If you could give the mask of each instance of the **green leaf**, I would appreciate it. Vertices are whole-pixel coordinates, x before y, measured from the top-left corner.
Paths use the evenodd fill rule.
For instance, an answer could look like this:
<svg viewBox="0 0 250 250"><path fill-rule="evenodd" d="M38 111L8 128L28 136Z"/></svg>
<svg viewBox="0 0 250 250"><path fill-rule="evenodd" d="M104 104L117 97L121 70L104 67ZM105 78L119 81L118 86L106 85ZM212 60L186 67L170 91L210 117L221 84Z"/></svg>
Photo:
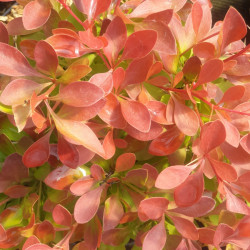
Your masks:
<svg viewBox="0 0 250 250"><path fill-rule="evenodd" d="M34 177L38 180L43 181L50 172L50 167L48 163L45 163L43 166L35 168Z"/></svg>

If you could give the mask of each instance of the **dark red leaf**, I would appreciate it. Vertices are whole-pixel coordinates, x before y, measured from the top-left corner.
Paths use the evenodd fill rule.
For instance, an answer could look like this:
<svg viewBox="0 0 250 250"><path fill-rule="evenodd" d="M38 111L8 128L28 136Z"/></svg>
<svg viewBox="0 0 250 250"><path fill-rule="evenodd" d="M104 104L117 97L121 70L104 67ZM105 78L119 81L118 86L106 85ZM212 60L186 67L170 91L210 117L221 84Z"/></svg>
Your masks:
<svg viewBox="0 0 250 250"><path fill-rule="evenodd" d="M189 58L186 62L184 66L182 71L185 76L186 77L191 81L196 81L201 69L202 64L200 60L197 56L192 56L194 57Z"/></svg>
<svg viewBox="0 0 250 250"><path fill-rule="evenodd" d="M15 185L10 187L4 191L4 194L10 197L11 198L21 198L25 196L29 193L30 189L30 187L28 187L21 185Z"/></svg>
<svg viewBox="0 0 250 250"><path fill-rule="evenodd" d="M116 164L115 168L116 172L120 172L129 170L130 169L134 166L136 159L136 158L135 154L131 153L125 153L121 155L117 158L116 163Z"/></svg>
<svg viewBox="0 0 250 250"><path fill-rule="evenodd" d="M129 233L129 231L125 228L114 228L116 229L111 229L103 232L102 237L102 242L107 245L116 246L118 246L122 244L125 240Z"/></svg>
<svg viewBox="0 0 250 250"><path fill-rule="evenodd" d="M0 42L2 43L6 43L7 45L9 41L9 37L7 29L3 23L1 21L0 23Z"/></svg>
<svg viewBox="0 0 250 250"><path fill-rule="evenodd" d="M70 227L72 222L72 217L69 211L65 208L59 204L57 204L53 210L52 215L54 220L57 224L66 226Z"/></svg>

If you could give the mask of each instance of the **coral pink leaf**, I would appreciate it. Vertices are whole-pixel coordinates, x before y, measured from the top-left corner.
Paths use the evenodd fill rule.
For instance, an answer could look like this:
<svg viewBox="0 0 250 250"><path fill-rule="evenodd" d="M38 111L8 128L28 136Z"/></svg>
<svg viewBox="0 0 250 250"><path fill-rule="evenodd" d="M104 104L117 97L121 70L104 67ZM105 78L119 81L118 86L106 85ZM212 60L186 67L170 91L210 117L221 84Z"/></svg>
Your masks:
<svg viewBox="0 0 250 250"><path fill-rule="evenodd" d="M113 72L113 87L114 87L117 92L119 88L123 82L123 81L125 77L125 70L121 67L116 68Z"/></svg>
<svg viewBox="0 0 250 250"><path fill-rule="evenodd" d="M200 168L197 172L191 175L180 185L174 190L174 197L176 205L180 207L186 207L194 205L194 204L200 200L203 193L204 188L204 184L203 173Z"/></svg>
<svg viewBox="0 0 250 250"><path fill-rule="evenodd" d="M215 80L218 78L219 78L223 71L223 61L222 61L219 59L212 59L205 62L205 63L201 68L201 70L197 81L197 85L210 82Z"/></svg>
<svg viewBox="0 0 250 250"><path fill-rule="evenodd" d="M199 31L199 28L202 20L203 14L203 12L201 4L197 1L193 4L191 13L192 17L192 20L193 28L196 34L197 35Z"/></svg>
<svg viewBox="0 0 250 250"><path fill-rule="evenodd" d="M146 21L150 21L161 22L165 24L166 25L168 25L172 18L173 14L173 9L166 9L168 10L159 11L161 12L154 13L150 15L145 18Z"/></svg>
<svg viewBox="0 0 250 250"><path fill-rule="evenodd" d="M65 140L62 135L58 135L58 139L57 150L59 158L62 163L68 167L72 168L76 168L79 164L79 153L76 147L76 145L74 145Z"/></svg>
<svg viewBox="0 0 250 250"><path fill-rule="evenodd" d="M89 192L91 188L96 181L95 179L87 177L83 177L83 178L76 181L70 186L70 190L73 194L77 196L81 196L87 192Z"/></svg>
<svg viewBox="0 0 250 250"><path fill-rule="evenodd" d="M158 172L156 168L151 165L147 163L146 163L142 166L142 170L143 169L147 170L148 174L148 178L146 184L147 188L149 189L153 187L154 187L155 183L156 180L158 176Z"/></svg>
<svg viewBox="0 0 250 250"><path fill-rule="evenodd" d="M211 164L212 165L214 170L219 177L223 180L227 181L228 182L232 182L236 180L238 178L236 170L229 164L224 162L218 161L211 158L209 158L209 160Z"/></svg>
<svg viewBox="0 0 250 250"><path fill-rule="evenodd" d="M126 42L127 38L127 32L126 27L122 19L118 16L116 16L111 22L108 27L104 35L108 42L107 46L103 48L103 50L110 63L114 63L118 56L120 51L122 50Z"/></svg>
<svg viewBox="0 0 250 250"><path fill-rule="evenodd" d="M194 224L190 221L186 219L179 217L173 216L169 217L171 218L176 228L181 235L185 238L193 240L198 240L199 236L198 231Z"/></svg>
<svg viewBox="0 0 250 250"><path fill-rule="evenodd" d="M175 127L171 128L165 132L152 141L149 147L149 153L153 155L162 156L168 155L173 153L178 149L179 149L183 142L185 137L183 133L181 133L179 129L174 126Z"/></svg>
<svg viewBox="0 0 250 250"><path fill-rule="evenodd" d="M135 170L130 170L123 179L123 181L127 182L141 188L144 188L147 180L148 175L148 171L145 169L133 169Z"/></svg>
<svg viewBox="0 0 250 250"><path fill-rule="evenodd" d="M34 51L34 58L36 62L36 66L41 72L51 76L55 77L56 72L58 65L58 60L57 55L55 51L52 46L48 43L42 40L36 44Z"/></svg>
<svg viewBox="0 0 250 250"><path fill-rule="evenodd" d="M78 179L82 177L82 174L80 170L78 169L72 169L66 166L62 166L57 168L51 172L49 174L44 180L45 184L54 189L58 190L62 190L67 189L69 185L73 183Z"/></svg>
<svg viewBox="0 0 250 250"><path fill-rule="evenodd" d="M114 228L116 229L111 229L103 232L102 237L102 242L107 245L116 246L118 246L122 244L125 240L129 233L127 229L125 228Z"/></svg>
<svg viewBox="0 0 250 250"><path fill-rule="evenodd" d="M158 101L149 101L145 104L149 111L151 116L151 120L161 124L168 124L168 121L166 119L166 104L163 103Z"/></svg>
<svg viewBox="0 0 250 250"><path fill-rule="evenodd" d="M41 242L39 240L35 235L33 235L27 239L24 244L22 250L25 250L29 248L27 247L30 247Z"/></svg>
<svg viewBox="0 0 250 250"><path fill-rule="evenodd" d="M200 242L205 244L209 244L213 245L213 240L215 232L215 230L208 228L200 228L198 229L199 235L199 240Z"/></svg>
<svg viewBox="0 0 250 250"><path fill-rule="evenodd" d="M138 210L138 216L141 221L146 221L150 219L153 220L157 220L164 215L165 212L169 203L169 202L166 198L160 197L153 197L141 201Z"/></svg>
<svg viewBox="0 0 250 250"><path fill-rule="evenodd" d="M221 224L218 225L215 232L213 240L213 244L217 247L219 247L219 245L222 241L228 237L233 234L234 230L229 226L226 224L221 223Z"/></svg>
<svg viewBox="0 0 250 250"><path fill-rule="evenodd" d="M111 195L105 202L105 206L103 216L103 231L106 231L114 228L118 225L120 221L123 216L124 212L123 207L119 199L116 195Z"/></svg>
<svg viewBox="0 0 250 250"><path fill-rule="evenodd" d="M214 209L215 205L215 200L209 197L203 196L198 202L191 206L187 207L178 207L168 211L177 213L185 215L191 217L201 217L205 215Z"/></svg>
<svg viewBox="0 0 250 250"><path fill-rule="evenodd" d="M241 85L237 85L235 86L234 86L228 89L224 94L222 98L218 104L224 103L227 102L231 102L236 100L240 100L243 96L245 92L245 87Z"/></svg>
<svg viewBox="0 0 250 250"><path fill-rule="evenodd" d="M130 84L142 83L142 82L146 80L147 76L149 71L152 66L153 62L153 55L151 54L148 55L142 58L132 61L126 70L125 78L123 84L122 82L122 86L126 86Z"/></svg>
<svg viewBox="0 0 250 250"><path fill-rule="evenodd" d="M200 58L209 59L213 58L215 54L215 46L211 43L205 42L201 42L203 43L200 43L194 46L193 51L194 51L194 55Z"/></svg>
<svg viewBox="0 0 250 250"><path fill-rule="evenodd" d="M48 247L50 246L43 244L40 243L32 245L25 249L26 250L39 250L37 249L42 250L51 250L54 248Z"/></svg>
<svg viewBox="0 0 250 250"><path fill-rule="evenodd" d="M160 222L148 231L143 241L142 250L163 249L164 246L166 242L167 236L165 226L165 221L164 217L163 217Z"/></svg>
<svg viewBox="0 0 250 250"><path fill-rule="evenodd" d="M58 99L62 102L68 105L76 107L87 107L92 105L96 103L101 99L104 97L104 93L102 89L92 83L88 82L82 82L78 81L80 82L75 82L68 85L61 89L59 95L55 97L57 101Z"/></svg>
<svg viewBox="0 0 250 250"><path fill-rule="evenodd" d="M3 23L1 21L0 23L0 42L2 43L6 43L7 45L9 41L9 37L7 29Z"/></svg>
<svg viewBox="0 0 250 250"><path fill-rule="evenodd" d="M148 132L149 132L151 124L151 119L150 114L148 110L145 105L137 101L133 101L128 100L130 101L122 101L121 104L121 110L123 115L125 119L131 126L140 131L145 133Z"/></svg>
<svg viewBox="0 0 250 250"><path fill-rule="evenodd" d="M23 40L21 41L19 47L20 45L20 49L24 55L30 59L34 60L34 51L35 47L38 42L39 41L35 40L27 39L28 40Z"/></svg>
<svg viewBox="0 0 250 250"><path fill-rule="evenodd" d="M109 131L105 137L103 142L103 146L105 153L105 159L109 159L113 157L115 153L116 149L116 148L113 138L113 130L111 131Z"/></svg>
<svg viewBox="0 0 250 250"><path fill-rule="evenodd" d="M49 141L52 130L51 131L41 138L32 144L25 152L23 156L23 162L26 167L30 168L40 166L44 164L48 160L50 152L49 147Z"/></svg>
<svg viewBox="0 0 250 250"><path fill-rule="evenodd" d="M5 75L14 76L41 76L41 74L35 71L30 65L27 60L20 51L16 49L16 48L4 43L0 43L0 73Z"/></svg>
<svg viewBox="0 0 250 250"><path fill-rule="evenodd" d="M90 48L97 50L99 50L103 48L104 46L104 42L102 41L106 38L100 37L96 37L91 30L92 29L89 29L85 31L79 31L79 36L83 44L84 44Z"/></svg>
<svg viewBox="0 0 250 250"><path fill-rule="evenodd" d="M88 162L94 157L95 153L85 147L81 145L78 145L76 146L80 157L79 160L79 166L80 166Z"/></svg>
<svg viewBox="0 0 250 250"><path fill-rule="evenodd" d="M125 153L121 155L117 158L116 163L116 164L115 168L116 172L120 172L129 170L130 169L134 166L136 159L136 158L135 154L131 153Z"/></svg>
<svg viewBox="0 0 250 250"><path fill-rule="evenodd" d="M100 156L104 156L105 155L104 150L100 142L94 132L85 124L81 122L77 121L62 119L55 114L49 106L47 106L49 109L50 113L51 113L57 129L60 133L68 138L76 144L81 145L94 152L100 155Z"/></svg>
<svg viewBox="0 0 250 250"><path fill-rule="evenodd" d="M0 242L3 241L5 241L7 239L7 235L5 230L1 224L0 225Z"/></svg>
<svg viewBox="0 0 250 250"><path fill-rule="evenodd" d="M30 189L30 187L28 187L21 185L16 185L12 186L8 188L4 191L5 192L3 193L11 198L21 198L25 196L29 193Z"/></svg>
<svg viewBox="0 0 250 250"><path fill-rule="evenodd" d="M47 220L45 220L37 226L35 230L35 234L41 242L47 243L54 240L55 236L55 230L52 224Z"/></svg>
<svg viewBox="0 0 250 250"><path fill-rule="evenodd" d="M215 120L217 121L206 123L206 124L202 126L201 130L200 141L200 147L202 151L203 151L205 155L220 145L225 141L226 137L226 132L224 126L220 120Z"/></svg>
<svg viewBox="0 0 250 250"><path fill-rule="evenodd" d="M231 43L233 42L241 39L246 35L247 31L247 27L243 18L240 14L235 8L231 7L230 7L225 17L223 22L223 26L220 34L221 44L221 52L223 53L225 48Z"/></svg>
<svg viewBox="0 0 250 250"><path fill-rule="evenodd" d="M126 126L126 122L124 118L123 117L121 110L121 106L116 96L111 93L107 96L106 97L106 104L98 114L103 121L115 128L123 128Z"/></svg>
<svg viewBox="0 0 250 250"><path fill-rule="evenodd" d="M89 221L93 218L97 211L99 207L101 195L104 188L104 186L99 186L99 187L86 193L78 199L75 205L74 212L74 217L77 223L82 224L83 224Z"/></svg>
<svg viewBox="0 0 250 250"><path fill-rule="evenodd" d="M91 175L96 181L100 181L104 179L105 177L105 173L102 167L96 164L93 164L90 169Z"/></svg>
<svg viewBox="0 0 250 250"><path fill-rule="evenodd" d="M241 138L240 143L241 147L249 154L250 154L250 134L247 134Z"/></svg>
<svg viewBox="0 0 250 250"><path fill-rule="evenodd" d="M146 56L153 48L156 42L157 38L157 32L153 30L142 30L140 31L134 32L133 34L129 36L126 42L122 56L122 60L129 59L138 59Z"/></svg>
<svg viewBox="0 0 250 250"><path fill-rule="evenodd" d="M192 169L193 168L182 165L175 165L177 166L172 166L165 169L159 174L156 180L155 185L157 188L164 189L172 189L177 187L183 183L188 177L192 170Z"/></svg>
<svg viewBox="0 0 250 250"><path fill-rule="evenodd" d="M228 210L234 213L238 213L248 215L250 215L250 209L246 204L244 201L237 197L224 185L224 189L226 193L226 204L227 210Z"/></svg>
<svg viewBox="0 0 250 250"><path fill-rule="evenodd" d="M51 11L50 2L48 1L43 1L36 0L29 2L25 7L23 13L23 24L26 30L32 30L40 27L46 23L50 16Z"/></svg>
<svg viewBox="0 0 250 250"><path fill-rule="evenodd" d="M249 231L250 227L250 216L245 216L239 223L236 230L237 231L239 236L242 237L250 237L250 229Z"/></svg>
<svg viewBox="0 0 250 250"><path fill-rule="evenodd" d="M199 119L196 113L192 109L188 107L184 104L175 98L173 98L174 102L174 120L176 125L181 132L186 135L190 136L194 136L199 128L200 124L199 123Z"/></svg>
<svg viewBox="0 0 250 250"><path fill-rule="evenodd" d="M72 217L69 211L61 205L59 204L57 204L53 210L52 215L54 220L57 224L66 226L70 227L72 222Z"/></svg>
<svg viewBox="0 0 250 250"><path fill-rule="evenodd" d="M110 4L111 4L111 0L74 0L74 2L78 10L83 13L87 15L88 17L89 23L92 19L94 20L98 15L107 10Z"/></svg>

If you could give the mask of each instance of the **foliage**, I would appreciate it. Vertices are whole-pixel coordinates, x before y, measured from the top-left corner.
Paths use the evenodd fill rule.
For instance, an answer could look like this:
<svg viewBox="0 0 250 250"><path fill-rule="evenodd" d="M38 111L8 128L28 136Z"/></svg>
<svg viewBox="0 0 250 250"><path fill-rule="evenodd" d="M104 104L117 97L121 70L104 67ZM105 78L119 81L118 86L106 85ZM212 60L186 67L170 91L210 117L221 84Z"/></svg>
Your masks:
<svg viewBox="0 0 250 250"><path fill-rule="evenodd" d="M245 249L250 247L250 156L250 75L249 46L241 41L247 33L246 24L236 9L231 7L223 20L212 27L211 14L211 3L207 0L197 0L192 2L185 0L136 0L132 1L106 0L77 0L70 6L63 0L18 0L24 7L23 17L14 19L6 25L0 22L0 92L0 159L1 163L0 184L0 249L74 249L124 249L128 242L133 245L133 249L154 250L167 249L200 249L204 246L219 249L225 245Z"/></svg>

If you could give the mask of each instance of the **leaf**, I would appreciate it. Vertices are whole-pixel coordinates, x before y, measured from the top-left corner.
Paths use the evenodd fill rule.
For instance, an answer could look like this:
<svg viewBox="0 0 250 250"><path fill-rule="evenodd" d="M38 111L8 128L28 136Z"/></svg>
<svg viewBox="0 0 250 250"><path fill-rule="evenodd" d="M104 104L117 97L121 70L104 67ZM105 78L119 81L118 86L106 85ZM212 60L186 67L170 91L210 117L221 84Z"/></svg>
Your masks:
<svg viewBox="0 0 250 250"><path fill-rule="evenodd" d="M121 155L117 158L116 162L115 171L118 172L126 171L130 169L135 165L136 157L134 153L125 153Z"/></svg>
<svg viewBox="0 0 250 250"><path fill-rule="evenodd" d="M129 233L128 229L124 228L114 228L116 229L111 229L103 232L102 237L102 242L107 245L109 245L108 248L109 250L110 248L110 246L119 246L119 250L120 248L120 247L125 240L129 234Z"/></svg>
<svg viewBox="0 0 250 250"><path fill-rule="evenodd" d="M15 124L18 130L18 132L21 132L25 127L31 112L31 110L29 105L27 106L23 105L19 105L17 106L13 106L12 111L13 111Z"/></svg>
<svg viewBox="0 0 250 250"><path fill-rule="evenodd" d="M13 199L25 197L30 191L30 187L28 187L21 185L15 185L13 186L12 186L8 188L4 191L4 194L10 197L11 198L15 198Z"/></svg>
<svg viewBox="0 0 250 250"><path fill-rule="evenodd" d="M178 149L179 149L183 142L185 137L183 133L181 133L179 129L174 126L162 134L152 141L149 147L149 153L153 155L162 156L169 155L173 153Z"/></svg>
<svg viewBox="0 0 250 250"><path fill-rule="evenodd" d="M9 40L8 30L7 29L5 25L1 22L0 23L0 42L3 43L4 43L8 44Z"/></svg>
<svg viewBox="0 0 250 250"><path fill-rule="evenodd" d="M167 237L166 233L165 224L164 226L165 221L164 217L163 217L160 222L148 231L143 241L142 250L146 250L159 249L159 250L163 249L164 246L166 242Z"/></svg>
<svg viewBox="0 0 250 250"><path fill-rule="evenodd" d="M228 89L224 94L222 98L219 102L218 105L222 103L235 101L236 100L240 100L243 96L245 92L245 87L241 85L237 85L235 86L234 86Z"/></svg>
<svg viewBox="0 0 250 250"><path fill-rule="evenodd" d="M200 169L195 173L191 175L180 185L174 190L174 198L175 202L178 207L186 207L191 206L200 200L204 190L204 184L203 173L201 169Z"/></svg>
<svg viewBox="0 0 250 250"><path fill-rule="evenodd" d="M74 212L74 217L77 223L82 224L83 224L91 220L95 215L99 207L100 202L100 198L103 190L104 189L104 185L102 185L97 188L86 193L78 199L75 205Z"/></svg>
<svg viewBox="0 0 250 250"><path fill-rule="evenodd" d="M32 245L25 249L26 250L39 250L37 249L42 250L50 250L54 248L51 248L48 246L44 244L39 243L37 244Z"/></svg>
<svg viewBox="0 0 250 250"><path fill-rule="evenodd" d="M23 13L23 17L22 19L24 27L28 30L32 30L40 27L46 23L50 16L51 12L50 2L48 1L42 1L36 0L28 3L24 8Z"/></svg>
<svg viewBox="0 0 250 250"><path fill-rule="evenodd" d="M198 240L199 236L198 231L194 224L190 221L186 219L179 217L173 216L169 217L171 218L176 228L181 235L185 238L190 239L195 241Z"/></svg>
<svg viewBox="0 0 250 250"><path fill-rule="evenodd" d="M184 66L182 71L185 76L186 77L191 81L196 81L198 75L199 75L201 68L202 64L200 60L197 56L192 56L194 57L189 58L186 62Z"/></svg>
<svg viewBox="0 0 250 250"><path fill-rule="evenodd" d="M114 63L118 56L120 51L122 50L126 42L127 38L127 32L126 27L122 19L118 16L116 16L111 22L108 26L106 31L104 35L108 42L107 46L103 48L104 53L108 59L111 64Z"/></svg>
<svg viewBox="0 0 250 250"><path fill-rule="evenodd" d="M203 151L205 155L220 145L225 141L226 137L226 132L224 126L220 120L215 120L217 121L206 123L206 124L202 126L201 130L200 141L200 147L202 151Z"/></svg>
<svg viewBox="0 0 250 250"><path fill-rule="evenodd" d="M26 57L30 59L34 60L34 51L35 47L38 42L37 40L28 39L26 40L22 40L20 43L20 49L21 51L25 56Z"/></svg>
<svg viewBox="0 0 250 250"><path fill-rule="evenodd" d="M129 59L137 59L147 56L153 48L156 42L157 38L157 32L153 30L143 30L132 33L128 38L125 44L124 49L122 56L122 60Z"/></svg>
<svg viewBox="0 0 250 250"><path fill-rule="evenodd" d="M76 181L70 186L70 190L74 195L81 196L87 192L89 192L92 187L96 181L94 178L90 178L86 176L87 177L83 177L83 178Z"/></svg>
<svg viewBox="0 0 250 250"><path fill-rule="evenodd" d="M53 210L52 215L54 220L57 224L66 226L70 227L72 222L72 217L69 211L65 208L59 204L57 204Z"/></svg>
<svg viewBox="0 0 250 250"><path fill-rule="evenodd" d="M42 223L38 224L38 225L35 230L35 234L42 243L49 243L49 242L54 240L55 236L55 230L53 226L49 221L45 220Z"/></svg>
<svg viewBox="0 0 250 250"><path fill-rule="evenodd" d="M150 114L146 106L139 102L130 100L131 101L122 101L121 104L121 109L123 116L128 123L133 127L138 130L145 133L150 131L151 121Z"/></svg>
<svg viewBox="0 0 250 250"><path fill-rule="evenodd" d="M121 219L123 216L124 212L123 207L119 199L120 198L115 195L111 195L105 202L105 206L103 216L103 231L106 231L114 228L119 224Z"/></svg>
<svg viewBox="0 0 250 250"><path fill-rule="evenodd" d="M97 50L99 50L103 48L107 42L105 38L103 37L98 37L94 35L91 29L92 28L90 28L85 31L79 31L78 33L81 40L83 44L84 44L90 48Z"/></svg>
<svg viewBox="0 0 250 250"><path fill-rule="evenodd" d="M105 153L105 159L109 159L113 157L115 153L116 149L116 148L113 138L113 130L109 131L105 137L103 142L103 146Z"/></svg>
<svg viewBox="0 0 250 250"><path fill-rule="evenodd" d="M90 169L91 175L96 181L100 181L104 179L105 177L105 173L102 167L96 164L93 164Z"/></svg>
<svg viewBox="0 0 250 250"><path fill-rule="evenodd" d="M224 239L228 238L229 236L233 234L234 230L229 226L225 224L222 223L218 225L215 232L213 240L213 244L217 247L219 247L219 244L224 241Z"/></svg>
<svg viewBox="0 0 250 250"><path fill-rule="evenodd" d="M34 235L33 235L29 237L25 242L22 249L25 250L34 245L38 243L39 244L40 242L38 238Z"/></svg>
<svg viewBox="0 0 250 250"><path fill-rule="evenodd" d="M157 220L163 216L168 206L169 202L166 198L160 197L153 197L151 198L145 199L141 201L138 210L138 216L140 220L144 222L150 219L151 220Z"/></svg>
<svg viewBox="0 0 250 250"><path fill-rule="evenodd" d="M36 62L36 66L42 73L53 76L53 78L55 78L58 65L58 59L56 53L53 48L50 44L42 40L36 44L34 51L34 58Z"/></svg>
<svg viewBox="0 0 250 250"><path fill-rule="evenodd" d="M200 228L198 229L199 235L199 240L200 242L205 244L209 244L213 245L213 239L215 234L215 230L208 228Z"/></svg>
<svg viewBox="0 0 250 250"><path fill-rule="evenodd" d="M168 25L172 18L173 14L173 9L165 9L167 10L159 11L161 12L154 13L148 16L144 19L147 21L161 22L165 24L166 25Z"/></svg>
<svg viewBox="0 0 250 250"><path fill-rule="evenodd" d="M70 184L74 183L76 180L82 177L82 172L78 169L72 169L66 166L62 166L55 169L51 172L50 172L46 178L45 177L44 183L50 187L57 190L63 190L68 188Z"/></svg>
<svg viewBox="0 0 250 250"><path fill-rule="evenodd" d="M203 58L208 60L213 58L215 54L215 46L211 43L205 42L201 42L194 46L193 51L195 56L200 57L198 58Z"/></svg>
<svg viewBox="0 0 250 250"><path fill-rule="evenodd" d="M247 32L247 28L244 19L236 9L232 7L230 7L226 14L225 18L224 19L222 28L219 36L219 40L221 44L221 53L224 53L225 48L231 43L233 42L241 39L245 36Z"/></svg>
<svg viewBox="0 0 250 250"><path fill-rule="evenodd" d="M182 103L176 98L173 98L174 102L174 121L179 130L184 134L190 136L194 136L199 128L200 124L199 123L199 119L197 115L194 110L193 110Z"/></svg>
<svg viewBox="0 0 250 250"><path fill-rule="evenodd" d="M25 152L23 156L23 162L26 167L31 168L43 165L45 163L46 163L49 157L50 152L49 147L49 141L52 130L51 131L32 144Z"/></svg>
<svg viewBox="0 0 250 250"><path fill-rule="evenodd" d="M123 181L127 182L141 188L144 188L147 180L148 174L147 170L143 169L133 169L135 170L130 170L123 179Z"/></svg>
<svg viewBox="0 0 250 250"><path fill-rule="evenodd" d="M51 113L57 129L61 134L74 141L74 145L75 144L81 145L94 152L100 155L100 156L104 156L105 154L104 150L100 142L94 132L85 124L81 122L63 119L59 117L53 112L49 106L47 106L49 109L50 113Z"/></svg>
<svg viewBox="0 0 250 250"><path fill-rule="evenodd" d="M0 242L3 241L5 241L7 239L7 235L5 230L1 224L0 225Z"/></svg>
<svg viewBox="0 0 250 250"><path fill-rule="evenodd" d="M155 182L158 176L158 172L156 168L151 165L147 163L145 163L144 165L143 163L142 169L143 169L147 170L148 176L146 183L146 187L149 189L150 189L155 186Z"/></svg>
<svg viewBox="0 0 250 250"><path fill-rule="evenodd" d="M172 166L165 169L159 174L156 180L155 185L157 188L164 189L172 189L177 187L183 183L188 177L191 172L192 172L192 169L193 168L182 165L175 165L177 166Z"/></svg>
<svg viewBox="0 0 250 250"><path fill-rule="evenodd" d="M185 215L191 217L201 217L207 214L214 209L215 205L215 200L209 197L205 196L203 196L199 201L191 206L187 207L178 207L167 211L172 212L173 212Z"/></svg>
<svg viewBox="0 0 250 250"><path fill-rule="evenodd" d="M218 161L211 158L209 158L209 161L213 167L213 169L219 177L223 180L228 181L226 182L231 182L235 181L238 177L236 170L230 165L224 162Z"/></svg>
<svg viewBox="0 0 250 250"><path fill-rule="evenodd" d="M80 82L75 82L68 85L61 89L59 95L58 95L53 99L59 100L64 103L71 106L76 107L87 107L92 105L96 103L101 99L104 97L104 93L102 89L92 83L88 82L78 81Z"/></svg>
<svg viewBox="0 0 250 250"><path fill-rule="evenodd" d="M58 140L57 149L58 155L61 162L68 167L75 169L79 164L79 153L76 147L76 145L74 145L65 140L62 135L59 134L58 136Z"/></svg>
<svg viewBox="0 0 250 250"><path fill-rule="evenodd" d="M241 138L240 143L241 147L249 154L250 154L250 134L247 134L245 135Z"/></svg>
<svg viewBox="0 0 250 250"><path fill-rule="evenodd" d="M215 80L218 78L219 78L223 71L223 61L222 61L219 59L212 59L207 61L206 61L204 65L202 65L201 69L197 82L196 81L197 86L201 84L207 83Z"/></svg>

